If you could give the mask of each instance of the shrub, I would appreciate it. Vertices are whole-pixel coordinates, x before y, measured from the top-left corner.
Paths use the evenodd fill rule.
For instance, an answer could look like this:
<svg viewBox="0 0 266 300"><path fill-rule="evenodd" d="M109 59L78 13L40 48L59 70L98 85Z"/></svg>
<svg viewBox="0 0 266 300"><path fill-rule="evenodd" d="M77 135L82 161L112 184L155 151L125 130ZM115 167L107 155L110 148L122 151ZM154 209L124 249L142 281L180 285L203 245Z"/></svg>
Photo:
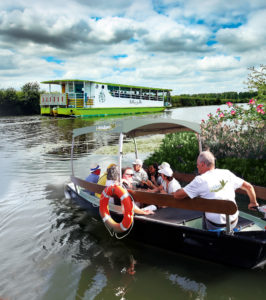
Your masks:
<svg viewBox="0 0 266 300"><path fill-rule="evenodd" d="M156 151L150 156L145 160L145 164L147 165L151 164L155 162L161 163L166 160L171 166L175 170L186 173L196 172L196 161L198 154L198 142L195 133L189 132L181 132L179 133L175 133L166 135L162 143L157 151Z"/></svg>

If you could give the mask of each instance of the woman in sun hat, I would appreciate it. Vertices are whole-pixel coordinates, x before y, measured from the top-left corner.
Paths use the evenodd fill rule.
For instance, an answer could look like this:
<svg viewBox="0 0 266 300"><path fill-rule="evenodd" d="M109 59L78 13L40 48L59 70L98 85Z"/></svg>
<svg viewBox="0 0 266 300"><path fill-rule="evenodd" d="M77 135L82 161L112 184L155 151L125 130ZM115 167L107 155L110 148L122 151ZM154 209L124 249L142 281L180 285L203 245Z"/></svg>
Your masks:
<svg viewBox="0 0 266 300"><path fill-rule="evenodd" d="M158 192L166 194L172 194L178 190L182 188L181 187L179 183L173 176L173 172L171 168L166 166L166 167L161 169L158 171L161 175L163 180L162 184L157 188L153 189L154 192Z"/></svg>

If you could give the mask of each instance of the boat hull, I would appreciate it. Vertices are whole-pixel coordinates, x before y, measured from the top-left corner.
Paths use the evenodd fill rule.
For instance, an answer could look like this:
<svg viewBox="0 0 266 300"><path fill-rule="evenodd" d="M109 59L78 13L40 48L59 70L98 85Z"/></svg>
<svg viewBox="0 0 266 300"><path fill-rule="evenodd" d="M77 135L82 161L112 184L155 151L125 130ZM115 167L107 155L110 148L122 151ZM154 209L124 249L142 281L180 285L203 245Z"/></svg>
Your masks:
<svg viewBox="0 0 266 300"><path fill-rule="evenodd" d="M164 111L167 107L132 107L106 108L72 108L60 107L56 107L56 109L52 107L41 107L41 115L67 116L88 117L98 117L110 115L123 115L136 114L149 113L160 112Z"/></svg>
<svg viewBox="0 0 266 300"><path fill-rule="evenodd" d="M167 222L161 222L148 216L140 216L136 215L134 219L134 225L130 233L126 239L130 238L143 244L147 244L165 249L177 253L181 253L195 257L229 265L233 265L246 268L254 268L262 266L266 264L266 231L253 231L237 232L232 235L228 235L223 232L213 232L189 227L182 224L171 224ZM73 200L79 205L87 209L90 215L96 219L101 220L99 213L99 208L94 205L82 197L75 191L68 187L68 192Z"/></svg>

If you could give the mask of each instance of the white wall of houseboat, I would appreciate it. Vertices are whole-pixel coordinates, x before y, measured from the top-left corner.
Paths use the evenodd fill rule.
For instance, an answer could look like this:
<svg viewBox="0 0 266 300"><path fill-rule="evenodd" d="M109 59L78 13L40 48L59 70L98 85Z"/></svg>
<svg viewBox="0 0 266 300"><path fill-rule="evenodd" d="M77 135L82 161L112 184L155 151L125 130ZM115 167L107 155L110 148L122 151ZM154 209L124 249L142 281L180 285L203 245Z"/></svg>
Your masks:
<svg viewBox="0 0 266 300"><path fill-rule="evenodd" d="M140 97L140 99L133 98L119 97L113 97L108 89L107 85L93 83L91 86L91 99L93 99L93 105L87 106L90 107L100 108L111 107L160 107L164 106L164 101L162 100L150 100Z"/></svg>

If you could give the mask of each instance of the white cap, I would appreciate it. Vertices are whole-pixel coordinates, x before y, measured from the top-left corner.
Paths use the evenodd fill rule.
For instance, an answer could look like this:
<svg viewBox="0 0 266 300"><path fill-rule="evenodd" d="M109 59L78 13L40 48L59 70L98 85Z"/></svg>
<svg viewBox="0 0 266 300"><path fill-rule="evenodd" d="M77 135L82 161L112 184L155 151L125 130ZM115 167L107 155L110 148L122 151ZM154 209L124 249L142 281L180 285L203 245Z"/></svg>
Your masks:
<svg viewBox="0 0 266 300"><path fill-rule="evenodd" d="M136 161L131 164L135 165L139 165L142 166L143 164L142 160L140 159L136 159Z"/></svg>
<svg viewBox="0 0 266 300"><path fill-rule="evenodd" d="M160 173L165 175L166 176L171 177L173 175L173 171L172 170L170 167L165 167L165 168L158 171Z"/></svg>
<svg viewBox="0 0 266 300"><path fill-rule="evenodd" d="M159 166L158 167L159 170L163 169L167 167L168 168L170 168L170 164L166 162L164 162Z"/></svg>

